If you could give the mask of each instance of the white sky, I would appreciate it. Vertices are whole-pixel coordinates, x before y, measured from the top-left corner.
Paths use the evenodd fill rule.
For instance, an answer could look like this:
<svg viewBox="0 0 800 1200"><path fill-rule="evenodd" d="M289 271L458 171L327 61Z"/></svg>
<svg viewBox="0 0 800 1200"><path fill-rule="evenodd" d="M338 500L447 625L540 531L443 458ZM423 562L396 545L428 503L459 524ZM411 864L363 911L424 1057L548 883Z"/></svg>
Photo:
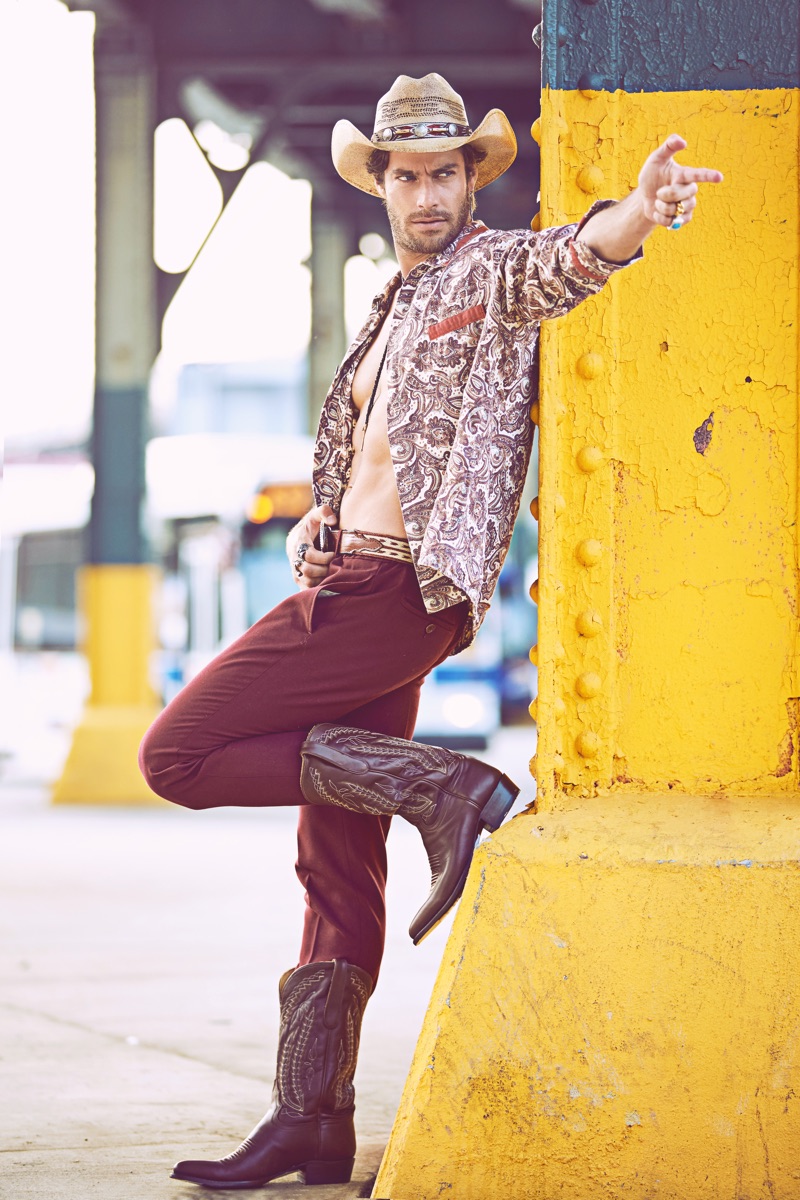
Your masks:
<svg viewBox="0 0 800 1200"><path fill-rule="evenodd" d="M0 104L5 182L2 189L3 359L4 421L6 438L47 431L56 436L85 431L91 410L93 355L93 112L91 57L92 14L70 14L55 0L0 0Z"/></svg>
<svg viewBox="0 0 800 1200"><path fill-rule="evenodd" d="M2 192L2 254L5 302L3 315L5 438L13 447L84 438L90 423L93 381L94 125L92 78L92 13L69 13L59 0L0 0L0 74L3 160L8 180ZM303 262L309 256L310 188L305 181L293 181L266 163L251 167L182 287L164 322L164 350L157 374L156 405L167 403L181 363L286 359L301 355L307 346L310 317L310 280ZM161 265L181 265L194 251L219 209L219 186L182 122L172 121L158 134L156 250ZM393 268L359 258L348 266L346 314L349 330L360 327L372 298Z"/></svg>

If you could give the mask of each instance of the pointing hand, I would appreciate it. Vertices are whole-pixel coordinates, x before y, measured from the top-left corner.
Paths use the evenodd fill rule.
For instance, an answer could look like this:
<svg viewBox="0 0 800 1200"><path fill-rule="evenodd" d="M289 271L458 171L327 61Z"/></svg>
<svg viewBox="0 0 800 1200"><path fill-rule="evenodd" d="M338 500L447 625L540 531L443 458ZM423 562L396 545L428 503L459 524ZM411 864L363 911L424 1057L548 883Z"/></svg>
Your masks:
<svg viewBox="0 0 800 1200"><path fill-rule="evenodd" d="M645 161L638 178L639 194L645 217L665 227L679 227L691 220L697 201L698 183L722 183L723 175L717 170L684 166L675 161L674 155L687 147L686 141L679 134L672 134Z"/></svg>

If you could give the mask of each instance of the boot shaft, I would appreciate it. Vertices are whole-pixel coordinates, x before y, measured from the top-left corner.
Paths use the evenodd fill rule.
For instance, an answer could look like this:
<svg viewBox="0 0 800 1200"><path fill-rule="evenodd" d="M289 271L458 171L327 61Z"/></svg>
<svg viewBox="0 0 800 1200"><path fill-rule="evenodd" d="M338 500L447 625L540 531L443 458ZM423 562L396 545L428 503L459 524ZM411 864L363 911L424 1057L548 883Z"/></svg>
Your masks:
<svg viewBox="0 0 800 1200"><path fill-rule="evenodd" d="M462 894L478 838L483 830L494 831L505 818L520 790L499 771L484 762L444 749L332 723L315 724L301 748L302 767L300 784L304 797L310 804L331 805L374 816L399 815L419 829L431 868L431 893L411 923L409 933L416 944L433 929Z"/></svg>
<svg viewBox="0 0 800 1200"><path fill-rule="evenodd" d="M321 723L312 729L301 750L302 757L301 788L309 803L328 804L372 815L389 815L397 813L416 825L434 816L438 800L444 795L455 795L466 803L479 806L484 792L490 793L501 773L453 751L355 728Z"/></svg>
<svg viewBox="0 0 800 1200"><path fill-rule="evenodd" d="M303 1116L321 1113L336 1114L352 1110L354 1106L354 1077L363 1015L372 987L372 980L367 973L341 959L299 967L281 981L280 995L281 1017L274 1099L286 1113Z"/></svg>

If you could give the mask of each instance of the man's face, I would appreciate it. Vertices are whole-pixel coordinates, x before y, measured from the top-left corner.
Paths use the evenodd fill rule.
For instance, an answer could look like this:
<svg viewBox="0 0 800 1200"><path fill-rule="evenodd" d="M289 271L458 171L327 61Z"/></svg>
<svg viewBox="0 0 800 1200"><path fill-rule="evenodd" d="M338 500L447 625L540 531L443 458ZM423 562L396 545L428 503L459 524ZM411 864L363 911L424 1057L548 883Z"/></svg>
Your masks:
<svg viewBox="0 0 800 1200"><path fill-rule="evenodd" d="M382 191L396 248L415 254L431 255L446 248L470 218L470 193L473 181L466 174L462 150L440 153L391 151Z"/></svg>

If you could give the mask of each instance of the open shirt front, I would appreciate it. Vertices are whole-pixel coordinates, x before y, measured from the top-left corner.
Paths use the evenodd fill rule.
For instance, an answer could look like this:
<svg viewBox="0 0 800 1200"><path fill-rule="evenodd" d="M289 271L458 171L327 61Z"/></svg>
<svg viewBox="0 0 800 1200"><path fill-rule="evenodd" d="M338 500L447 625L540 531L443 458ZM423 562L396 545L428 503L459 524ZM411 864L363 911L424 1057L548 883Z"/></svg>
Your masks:
<svg viewBox="0 0 800 1200"><path fill-rule="evenodd" d="M345 356L323 406L316 443L313 480L316 504L328 503L337 513L351 472L353 431L358 414L351 396L354 373L397 294L384 369L388 386L388 436L402 514L425 606L432 613L469 599L469 614L454 653L466 647L474 637L488 608L510 542L534 440L529 408L537 393L536 359L540 321L563 315L597 290L623 265L603 261L574 236L585 222L611 200L596 202L580 223L541 231L492 231L480 222L468 224L448 248L416 265L404 280L398 273L374 301L368 319Z"/></svg>

